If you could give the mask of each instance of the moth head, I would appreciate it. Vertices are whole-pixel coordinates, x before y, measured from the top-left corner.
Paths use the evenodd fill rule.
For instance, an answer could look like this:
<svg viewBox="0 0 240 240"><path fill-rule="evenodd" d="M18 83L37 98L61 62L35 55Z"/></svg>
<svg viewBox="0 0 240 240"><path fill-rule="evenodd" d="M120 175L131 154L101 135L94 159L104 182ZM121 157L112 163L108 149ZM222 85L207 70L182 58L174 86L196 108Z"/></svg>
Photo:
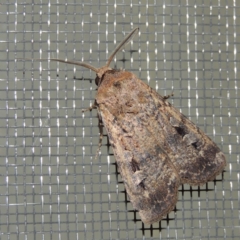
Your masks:
<svg viewBox="0 0 240 240"><path fill-rule="evenodd" d="M139 28L135 28L131 33L127 35L125 39L119 44L118 44L114 50L111 54L106 63L107 64L97 70L96 72L97 76L95 80L96 85L99 86L101 83L103 79L103 75L109 70L113 70L109 67L115 55L126 46L139 31Z"/></svg>

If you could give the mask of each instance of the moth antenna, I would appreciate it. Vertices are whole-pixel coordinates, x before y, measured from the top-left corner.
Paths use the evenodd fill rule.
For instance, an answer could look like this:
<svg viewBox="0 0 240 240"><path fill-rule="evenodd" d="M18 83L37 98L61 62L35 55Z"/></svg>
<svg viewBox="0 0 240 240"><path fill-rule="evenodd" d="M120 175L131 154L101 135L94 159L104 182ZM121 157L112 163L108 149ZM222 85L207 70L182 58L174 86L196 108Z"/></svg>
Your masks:
<svg viewBox="0 0 240 240"><path fill-rule="evenodd" d="M75 65L84 67L96 72L97 75L99 79L101 79L103 75L107 70L111 70L111 68L109 68L109 66L112 60L118 51L125 47L125 45L129 43L135 35L139 32L139 28L135 28L131 33L127 35L127 36L115 49L110 56L105 66L104 66L100 68L96 68L93 66L84 62L80 62L71 60L64 60L55 58L45 59L39 59L23 58L19 58L16 60L20 60L39 61L41 62L46 61L53 61L65 63ZM98 85L102 82L100 80L97 85Z"/></svg>
<svg viewBox="0 0 240 240"><path fill-rule="evenodd" d="M128 36L127 34L127 37L117 46L108 59L108 60L105 66L108 67L109 67L110 64L112 60L118 51L119 51L125 47L125 45L127 45L139 31L139 28L135 28Z"/></svg>
<svg viewBox="0 0 240 240"><path fill-rule="evenodd" d="M65 63L70 64L81 66L89 69L97 73L100 70L96 68L91 65L84 62L72 61L71 59L70 61L66 60L59 59L55 58L45 59L39 59L23 58L17 58L20 59L24 60L37 61L41 61L39 62L46 61L53 61Z"/></svg>

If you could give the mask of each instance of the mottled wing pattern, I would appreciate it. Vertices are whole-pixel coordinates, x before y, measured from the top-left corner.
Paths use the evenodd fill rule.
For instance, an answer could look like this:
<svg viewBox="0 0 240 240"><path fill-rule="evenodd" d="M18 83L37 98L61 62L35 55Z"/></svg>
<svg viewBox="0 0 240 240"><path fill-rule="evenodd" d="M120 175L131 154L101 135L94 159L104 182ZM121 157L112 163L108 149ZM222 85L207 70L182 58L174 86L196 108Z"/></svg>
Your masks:
<svg viewBox="0 0 240 240"><path fill-rule="evenodd" d="M100 114L109 137L117 163L120 172L127 191L134 208L139 210L142 221L149 224L159 220L172 210L175 206L177 199L178 188L181 183L188 183L198 185L214 178L218 173L222 171L226 163L224 156L216 145L197 127L151 88L140 80L133 73L115 70L105 72L104 79L98 89L96 100Z"/></svg>
<svg viewBox="0 0 240 240"><path fill-rule="evenodd" d="M158 109L159 111L155 125L162 126L157 128L158 130L156 135L158 142L162 142L169 157L180 177L182 183L188 183L192 185L200 185L214 179L217 175L223 171L226 165L226 160L224 155L215 143L200 129L192 122L166 101L155 91L151 89L151 95L156 102L159 102L163 106Z"/></svg>

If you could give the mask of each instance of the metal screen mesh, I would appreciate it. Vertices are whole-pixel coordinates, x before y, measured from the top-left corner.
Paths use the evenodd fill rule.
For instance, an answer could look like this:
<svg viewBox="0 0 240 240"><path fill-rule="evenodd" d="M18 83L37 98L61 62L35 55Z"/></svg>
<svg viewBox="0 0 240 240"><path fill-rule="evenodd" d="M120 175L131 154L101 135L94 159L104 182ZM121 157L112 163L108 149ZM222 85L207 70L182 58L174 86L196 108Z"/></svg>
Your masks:
<svg viewBox="0 0 240 240"><path fill-rule="evenodd" d="M239 200L239 114L239 52L240 47L239 34L240 2L223 0L165 1L128 1L124 0L84 1L16 1L7 0L0 4L0 46L1 90L0 151L1 156L0 173L0 239L212 239L239 239L240 233ZM163 96L174 92L174 97L169 100L213 139L226 155L227 161L226 171L215 180L201 187L191 187L185 184L179 188L179 200L174 211L161 221L150 226L144 225L128 199L105 133L100 156L95 160L99 137L98 119L96 111L82 113L81 110L90 106L94 101L96 90L94 73L87 69L64 64L45 62L17 61L16 58L47 58L51 57L84 61L98 67L103 65L116 44L121 41L135 27L140 27L140 33L124 51L119 53L111 66L117 68L123 68L134 73Z"/></svg>

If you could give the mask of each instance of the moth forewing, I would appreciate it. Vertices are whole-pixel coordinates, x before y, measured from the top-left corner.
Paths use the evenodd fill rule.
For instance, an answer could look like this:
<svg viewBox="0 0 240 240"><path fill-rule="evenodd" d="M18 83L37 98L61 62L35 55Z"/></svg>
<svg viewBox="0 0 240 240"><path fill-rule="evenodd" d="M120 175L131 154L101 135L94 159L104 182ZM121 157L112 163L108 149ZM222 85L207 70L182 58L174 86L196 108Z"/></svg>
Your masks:
<svg viewBox="0 0 240 240"><path fill-rule="evenodd" d="M113 150L116 161L128 194L134 208L139 210L140 215L143 222L149 224L160 220L175 207L180 180L179 176L167 154L164 150L162 145L156 142L153 130L156 107L150 104L148 97L151 97L148 86L142 83L133 73L113 70L105 73L103 81L98 90L96 101Z"/></svg>

